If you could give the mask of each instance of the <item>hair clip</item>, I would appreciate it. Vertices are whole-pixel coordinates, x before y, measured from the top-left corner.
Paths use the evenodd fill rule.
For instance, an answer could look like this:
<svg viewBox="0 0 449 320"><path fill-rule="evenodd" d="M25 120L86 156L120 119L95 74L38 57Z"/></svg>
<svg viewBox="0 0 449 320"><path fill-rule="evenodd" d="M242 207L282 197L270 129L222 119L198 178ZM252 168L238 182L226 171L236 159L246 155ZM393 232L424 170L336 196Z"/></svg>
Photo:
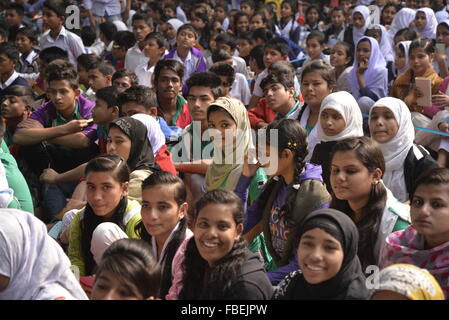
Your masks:
<svg viewBox="0 0 449 320"><path fill-rule="evenodd" d="M290 147L297 147L297 143L288 142L287 145Z"/></svg>

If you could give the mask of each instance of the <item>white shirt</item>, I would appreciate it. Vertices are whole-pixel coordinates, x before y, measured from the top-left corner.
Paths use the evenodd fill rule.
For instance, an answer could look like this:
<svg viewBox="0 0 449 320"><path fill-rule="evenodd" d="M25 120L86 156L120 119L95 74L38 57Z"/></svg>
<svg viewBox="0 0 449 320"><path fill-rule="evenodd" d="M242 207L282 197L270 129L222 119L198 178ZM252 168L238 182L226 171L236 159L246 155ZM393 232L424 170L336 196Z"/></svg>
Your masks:
<svg viewBox="0 0 449 320"><path fill-rule="evenodd" d="M85 49L82 41L80 37L62 27L60 32L58 36L54 40L50 35L51 30L47 30L40 38L40 43L39 47L41 51L46 48L53 46L58 47L68 52L69 61L75 66L77 66L77 59L79 55L85 53Z"/></svg>
<svg viewBox="0 0 449 320"><path fill-rule="evenodd" d="M83 4L85 8L92 11L93 15L100 17L117 15L121 14L121 10L120 1L118 0L84 0Z"/></svg>
<svg viewBox="0 0 449 320"><path fill-rule="evenodd" d="M246 77L248 76L247 67L245 60L242 58L237 56L233 56L232 58L233 62L233 66L236 72L236 73L240 73L244 75Z"/></svg>
<svg viewBox="0 0 449 320"><path fill-rule="evenodd" d="M244 103L244 105L249 105L251 97L251 95L248 83L245 76L239 73L235 73L235 79L230 92L229 93L230 96L235 98L238 99Z"/></svg>
<svg viewBox="0 0 449 320"><path fill-rule="evenodd" d="M1 82L1 79L0 82L0 89L2 90L10 86L19 76L19 75L15 70L14 72L10 77L5 83Z"/></svg>
<svg viewBox="0 0 449 320"><path fill-rule="evenodd" d="M154 72L154 70L155 66L152 66L152 67L148 69L148 63L143 63L138 66L135 70L135 72L139 80L139 85L143 85L152 88L152 83L151 79Z"/></svg>
<svg viewBox="0 0 449 320"><path fill-rule="evenodd" d="M198 59L193 55L192 54L190 50L189 50L188 54L184 62L178 55L176 50L173 57L173 59L178 61L184 65L185 69L185 71L183 79L182 80L184 84L188 78L195 72Z"/></svg>
<svg viewBox="0 0 449 320"><path fill-rule="evenodd" d="M148 63L148 59L149 60L139 48L138 44L136 43L132 48L128 49L125 59L125 68L131 71L135 72L136 68L140 65L144 63Z"/></svg>

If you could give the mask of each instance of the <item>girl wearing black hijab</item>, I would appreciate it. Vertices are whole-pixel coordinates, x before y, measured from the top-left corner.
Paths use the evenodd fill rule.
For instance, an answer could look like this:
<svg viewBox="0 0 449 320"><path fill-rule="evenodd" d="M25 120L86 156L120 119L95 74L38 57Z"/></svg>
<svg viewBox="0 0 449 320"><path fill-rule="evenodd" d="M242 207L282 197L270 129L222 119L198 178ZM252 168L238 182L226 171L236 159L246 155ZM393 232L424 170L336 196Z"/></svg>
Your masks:
<svg viewBox="0 0 449 320"><path fill-rule="evenodd" d="M292 273L283 280L273 299L282 300L368 300L371 292L366 288L365 279L357 254L358 240L358 229L347 215L335 209L322 209L310 213L304 220L298 230L298 239L297 258L301 269Z"/></svg>
<svg viewBox="0 0 449 320"><path fill-rule="evenodd" d="M107 154L117 154L126 160L131 172L130 177L128 198L141 201L141 186L143 181L156 170L160 170L159 166L155 163L152 149L147 137L147 127L140 121L130 117L124 117L112 121L110 125L107 142Z"/></svg>

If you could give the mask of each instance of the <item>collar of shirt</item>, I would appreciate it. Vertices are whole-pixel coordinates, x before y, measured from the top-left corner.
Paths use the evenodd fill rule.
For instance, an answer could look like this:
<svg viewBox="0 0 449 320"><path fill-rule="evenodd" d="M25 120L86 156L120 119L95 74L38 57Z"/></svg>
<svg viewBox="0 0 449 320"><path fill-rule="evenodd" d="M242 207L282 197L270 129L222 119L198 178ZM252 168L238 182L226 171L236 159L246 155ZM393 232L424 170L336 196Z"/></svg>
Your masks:
<svg viewBox="0 0 449 320"><path fill-rule="evenodd" d="M67 123L72 120L82 119L82 118L78 110L78 102L76 102L75 109L69 119L65 119L56 109L56 117L55 122L56 120L56 126L62 125Z"/></svg>
<svg viewBox="0 0 449 320"><path fill-rule="evenodd" d="M46 34L44 35L47 35L47 38L49 42L55 42L61 37L67 37L67 32L64 26L62 26L60 32L56 38L54 39L51 35L51 30L48 30Z"/></svg>
<svg viewBox="0 0 449 320"><path fill-rule="evenodd" d="M24 60L23 58L23 54L20 55L20 58L24 61L29 62L27 63L32 64L36 56L38 56L38 55L33 49Z"/></svg>
<svg viewBox="0 0 449 320"><path fill-rule="evenodd" d="M177 51L178 50L175 50L174 59L183 62L181 63L186 63L190 61L191 59L192 61L192 57L191 50L189 50L188 54L185 60L184 61L178 56Z"/></svg>
<svg viewBox="0 0 449 320"><path fill-rule="evenodd" d="M19 75L15 70L12 75L8 78L6 82L3 83L0 79L0 88L3 89L4 89L10 86L19 76Z"/></svg>

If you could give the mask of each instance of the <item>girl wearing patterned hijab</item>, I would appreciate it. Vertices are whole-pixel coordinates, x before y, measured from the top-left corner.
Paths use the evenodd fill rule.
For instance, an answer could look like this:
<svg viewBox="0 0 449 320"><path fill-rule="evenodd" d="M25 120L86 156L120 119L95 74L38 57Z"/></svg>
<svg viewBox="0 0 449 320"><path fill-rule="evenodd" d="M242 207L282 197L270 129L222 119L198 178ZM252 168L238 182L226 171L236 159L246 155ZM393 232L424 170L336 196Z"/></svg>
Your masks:
<svg viewBox="0 0 449 320"><path fill-rule="evenodd" d="M365 279L357 253L358 243L358 231L356 226L346 214L334 209L321 209L308 214L298 229L298 241L297 258L301 269L292 273L282 281L275 295L275 299L284 300L367 300L371 293L366 286ZM332 248L332 250L324 249L324 247ZM315 257L320 254L319 260Z"/></svg>
<svg viewBox="0 0 449 320"><path fill-rule="evenodd" d="M424 148L413 144L415 135L410 112L406 104L402 101L396 98L386 97L377 101L372 108L369 115L369 120L371 137L378 142L384 156L386 169L383 178L384 183L387 187L399 201L404 202L408 200L409 193L413 187L418 176L423 172L432 168L438 167L438 165Z"/></svg>

